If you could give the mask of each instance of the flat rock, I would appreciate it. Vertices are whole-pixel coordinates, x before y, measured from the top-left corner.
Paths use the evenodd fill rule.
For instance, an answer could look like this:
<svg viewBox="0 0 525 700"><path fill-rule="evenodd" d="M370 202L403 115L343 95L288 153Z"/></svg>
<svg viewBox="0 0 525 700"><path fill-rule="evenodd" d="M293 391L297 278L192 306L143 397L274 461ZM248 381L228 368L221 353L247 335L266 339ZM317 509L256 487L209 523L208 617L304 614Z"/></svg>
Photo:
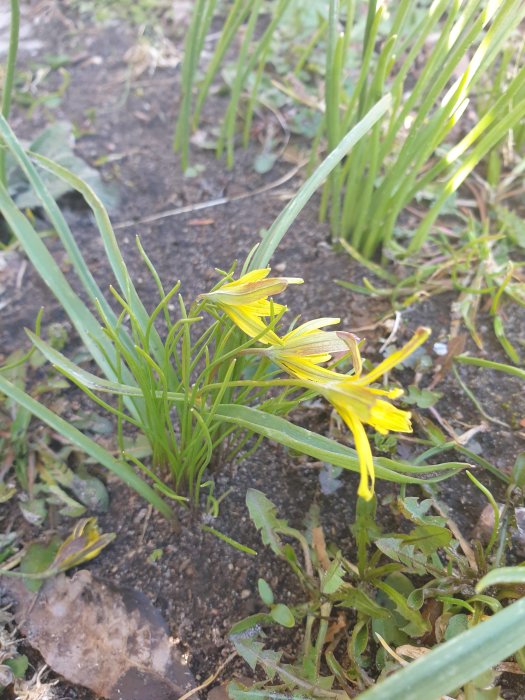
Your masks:
<svg viewBox="0 0 525 700"><path fill-rule="evenodd" d="M197 684L169 635L167 625L160 613L142 593L130 589L120 588L92 576L88 570L81 570L70 578L63 574L45 582L36 595L28 591L20 579L3 580L2 585L16 600L15 619L28 642L40 652L49 666L71 682L85 686L109 700L174 700Z"/></svg>

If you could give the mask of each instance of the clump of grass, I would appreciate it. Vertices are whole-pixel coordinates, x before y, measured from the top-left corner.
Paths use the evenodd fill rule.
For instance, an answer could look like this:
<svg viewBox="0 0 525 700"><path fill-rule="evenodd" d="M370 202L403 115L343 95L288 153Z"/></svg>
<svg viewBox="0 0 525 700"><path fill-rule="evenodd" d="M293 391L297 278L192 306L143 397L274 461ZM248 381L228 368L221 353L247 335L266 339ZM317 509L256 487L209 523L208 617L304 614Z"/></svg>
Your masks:
<svg viewBox="0 0 525 700"><path fill-rule="evenodd" d="M323 193L320 216L329 219L334 239L342 237L368 260L385 246L412 253L420 248L445 203L482 159L489 155L511 129L518 128L525 113L525 70L521 65L509 80L495 79L490 101L476 98L488 74L499 76L508 58L504 45L525 15L521 0L505 0L499 4L475 0L463 4L446 0L436 0L423 9L405 0L388 7L371 0L365 3L330 1L328 18L320 11L319 25L300 60L300 71L289 69L294 80L280 79L288 99L303 101L293 83L302 75L309 56L320 44L325 52L324 81L324 99L318 107L323 114L317 134L311 144L313 160L323 141L331 151L340 140L387 91L394 97L385 119L375 125L331 175ZM265 4L234 3L224 23L222 33L201 81L198 76L199 60L216 2L203 0L195 10L187 45L182 81L183 100L174 144L182 153L183 168L187 165L190 130L197 125L212 82L222 66L227 50L234 45L243 26L230 97L218 144L218 155L226 149L228 167L233 164L236 117L246 102L244 137L246 141L264 71L272 71L272 34L301 9L291 0L265 8L271 19L261 37L254 39L254 30ZM399 213L416 198L430 198L431 206L416 230L408 235L408 242L396 240ZM359 19L363 5L367 11L365 24Z"/></svg>

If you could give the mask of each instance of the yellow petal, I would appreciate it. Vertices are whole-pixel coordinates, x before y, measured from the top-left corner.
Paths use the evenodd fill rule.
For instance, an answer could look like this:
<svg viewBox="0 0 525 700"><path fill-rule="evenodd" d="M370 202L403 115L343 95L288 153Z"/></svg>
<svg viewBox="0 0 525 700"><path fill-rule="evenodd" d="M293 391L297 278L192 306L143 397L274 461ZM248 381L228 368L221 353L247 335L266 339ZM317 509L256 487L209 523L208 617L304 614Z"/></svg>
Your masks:
<svg viewBox="0 0 525 700"><path fill-rule="evenodd" d="M267 268L259 269L251 271L242 276L237 280L227 283L221 287L221 289L228 288L234 288L240 285L247 283L255 282L264 279L270 274L271 268Z"/></svg>
<svg viewBox="0 0 525 700"><path fill-rule="evenodd" d="M286 311L287 307L272 300L261 299L260 300L248 303L238 303L232 304L228 303L218 302L219 306L224 309L228 306L243 307L249 307L249 313L255 315L262 317L267 317L276 316Z"/></svg>
<svg viewBox="0 0 525 700"><path fill-rule="evenodd" d="M368 387L364 381L360 382L356 380L355 382L355 386L360 386L376 396L382 396L386 397L390 399L396 399L400 397L404 394L404 390L402 388L396 387L386 390L382 389L378 389L374 387Z"/></svg>
<svg viewBox="0 0 525 700"><path fill-rule="evenodd" d="M226 306L220 306L238 327L251 338L259 336L263 334L259 339L260 342L267 344L278 344L280 340L273 330L269 329L259 316L251 310L250 306Z"/></svg>
<svg viewBox="0 0 525 700"><path fill-rule="evenodd" d="M283 337L284 341L290 340L298 336L302 336L318 330L326 326L339 324L340 320L339 318L321 318L308 321L293 329Z"/></svg>
<svg viewBox="0 0 525 700"><path fill-rule="evenodd" d="M240 279L230 282L224 284L214 291L200 296L211 300L217 303L236 305L245 305L254 303L284 291L289 284L300 284L304 282L301 278L275 277L268 277L271 268L266 268L261 270L256 270L243 275Z"/></svg>
<svg viewBox="0 0 525 700"><path fill-rule="evenodd" d="M403 361L428 339L431 333L431 329L420 327L416 331L413 337L399 350L394 352L363 378L367 384L374 383L377 379Z"/></svg>
<svg viewBox="0 0 525 700"><path fill-rule="evenodd" d="M367 422L378 431L384 434L389 431L402 432L412 432L411 419L411 412L400 409L385 401L381 400L377 400L371 408L369 420Z"/></svg>
<svg viewBox="0 0 525 700"><path fill-rule="evenodd" d="M273 360L286 371L293 376L305 381L317 384L333 383L339 380L341 376L333 371L318 365L310 358L291 355L284 355L280 356L272 354ZM323 393L319 386L314 386L315 390Z"/></svg>
<svg viewBox="0 0 525 700"><path fill-rule="evenodd" d="M358 495L368 501L374 496L375 474L372 453L366 432L362 424L347 406L335 406L337 410L353 434L355 445L359 460L360 470L360 481L358 489Z"/></svg>
<svg viewBox="0 0 525 700"><path fill-rule="evenodd" d="M310 356L320 354L327 355L326 360L329 360L334 353L339 353L347 351L346 344L333 332L317 331L313 331L305 335L293 337L284 336L282 340L282 352L292 355L305 356Z"/></svg>

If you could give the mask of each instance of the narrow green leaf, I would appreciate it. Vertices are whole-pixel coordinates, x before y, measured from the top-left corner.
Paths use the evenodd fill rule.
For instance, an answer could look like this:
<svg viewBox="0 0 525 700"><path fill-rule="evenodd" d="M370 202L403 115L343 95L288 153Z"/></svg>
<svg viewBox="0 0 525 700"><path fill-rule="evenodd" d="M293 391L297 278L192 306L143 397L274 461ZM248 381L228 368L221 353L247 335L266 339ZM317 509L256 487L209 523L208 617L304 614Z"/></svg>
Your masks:
<svg viewBox="0 0 525 700"><path fill-rule="evenodd" d="M322 575L321 586L321 592L324 594L329 595L337 592L343 585L343 580L344 568L341 562L336 558L331 564L328 570Z"/></svg>
<svg viewBox="0 0 525 700"><path fill-rule="evenodd" d="M293 424L281 417L268 414L253 408L229 404L219 406L215 414L218 418L264 436L297 451L311 456L319 460L357 472L359 471L359 463L355 450L330 439ZM465 465L454 463L435 464L428 467L415 466L380 458L375 460L376 476L380 478L399 483L421 483L422 479L411 474L425 475L430 471L446 472L438 476L428 477L426 481L439 481L462 469Z"/></svg>
<svg viewBox="0 0 525 700"><path fill-rule="evenodd" d="M363 591L357 588L349 588L345 587L343 592L344 596L341 600L340 605L344 607L350 607L374 619L386 619L390 617L390 612L377 603Z"/></svg>
<svg viewBox="0 0 525 700"><path fill-rule="evenodd" d="M249 488L246 497L246 502L251 518L257 529L261 531L261 535L263 543L270 546L274 552L279 555L282 544L276 530L288 527L287 521L276 518L276 508L272 502L261 492L255 489Z"/></svg>
<svg viewBox="0 0 525 700"><path fill-rule="evenodd" d="M472 365L503 372L517 377L521 379L525 380L525 370L509 365L479 358L472 357L465 355L458 355L453 359L457 362L465 364Z"/></svg>

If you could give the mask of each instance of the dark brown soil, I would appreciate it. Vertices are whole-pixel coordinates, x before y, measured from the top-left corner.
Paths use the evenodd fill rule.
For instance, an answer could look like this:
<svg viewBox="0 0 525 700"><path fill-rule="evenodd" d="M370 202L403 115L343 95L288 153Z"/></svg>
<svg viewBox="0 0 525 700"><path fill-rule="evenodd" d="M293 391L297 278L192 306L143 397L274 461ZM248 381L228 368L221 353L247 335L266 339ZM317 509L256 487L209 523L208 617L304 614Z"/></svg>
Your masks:
<svg viewBox="0 0 525 700"><path fill-rule="evenodd" d="M17 109L12 121L16 133L25 138L35 134L49 118L71 120L84 135L78 139L77 153L90 162L104 155L112 156L102 170L105 178L117 183L121 202L112 217L124 256L146 306L156 304L154 287L133 243L137 233L166 287L181 279L185 300L207 290L217 278L213 268L228 268L234 259L242 260L259 239L259 232L271 224L301 180L297 178L275 190L223 206L164 218L153 224L125 224L173 208L252 191L279 178L293 166L279 162L267 176L256 175L252 167L256 146L236 154L235 168L228 172L210 153L194 148L193 163L205 166L199 178L184 178L170 146L178 107L179 68L160 69L133 79L125 54L137 41L137 31L119 20L105 26L97 25L60 3L31 3L32 36L43 43L35 57L22 53L20 63L25 66L47 53L69 55L71 83L60 104L52 113L37 107L29 118L27 112ZM351 556L353 544L348 530L354 516L356 477L352 474L342 476L343 487L330 498L321 494L317 469L289 455L282 447L267 442L252 457L233 466L225 464L215 477L217 496L230 490L212 527L259 551L256 557L246 555L199 529L199 517L184 517L182 535L175 535L166 521L148 509L141 500L109 475L111 510L99 520L103 530L117 532L116 542L88 565L97 576L141 590L162 610L200 682L210 675L231 650L227 637L231 624L262 608L257 593L257 579L262 576L271 584L280 602L299 600L301 593L289 571L263 546L248 516L244 498L248 487L260 488L276 505L280 516L299 528L312 502L318 503L326 536ZM361 329L368 339L367 354L374 359L388 332L375 322L390 312L389 304L347 292L333 281L340 278L358 283L370 273L329 245L327 227L318 223L315 202L299 218L276 254L271 266L290 275L304 277L305 285L287 292L286 301L296 311L309 316L340 316L345 329ZM516 378L464 366L459 371L487 413L510 426L493 425L473 438L483 457L506 473L525 446L523 385ZM16 249L8 254L9 265L0 275L0 300L5 300L0 323L0 348L5 357L15 348L28 346L23 327L32 326L39 307L45 305L44 324L63 318L59 305L29 266L23 271L24 255ZM106 289L114 281L104 260L95 224L86 210L70 197L64 203L66 216L100 285ZM452 297L443 294L404 310L399 338L405 341L419 324L431 326L434 334L427 351L432 357L432 342L448 339ZM443 484L441 493L465 535L469 536L485 501L464 475ZM459 435L484 419L449 375L438 387L444 394L436 408ZM480 331L486 343L486 357L505 362L505 356L492 338L489 320L480 318ZM507 308L510 340L519 345L525 321L522 309ZM329 412L321 407L299 417L326 433ZM478 469L476 474L501 499L504 484ZM206 112L206 129L218 120L221 97ZM63 685L62 698L94 696ZM298 636L285 639L285 659L291 660ZM392 484L379 484L379 500L396 490ZM401 443L405 460L416 455L412 443ZM525 698L525 689L508 691L507 698ZM153 564L148 557L161 548L162 557ZM46 86L50 89L59 76L51 75ZM78 346L73 336L65 354ZM421 386L429 385L432 374L424 375ZM71 391L71 402L80 400L77 392ZM58 243L51 239L50 248L58 252ZM386 523L391 518L387 507L383 509ZM62 256L63 269L68 270L68 261ZM469 350L479 352L469 340ZM414 376L407 370L407 382Z"/></svg>

